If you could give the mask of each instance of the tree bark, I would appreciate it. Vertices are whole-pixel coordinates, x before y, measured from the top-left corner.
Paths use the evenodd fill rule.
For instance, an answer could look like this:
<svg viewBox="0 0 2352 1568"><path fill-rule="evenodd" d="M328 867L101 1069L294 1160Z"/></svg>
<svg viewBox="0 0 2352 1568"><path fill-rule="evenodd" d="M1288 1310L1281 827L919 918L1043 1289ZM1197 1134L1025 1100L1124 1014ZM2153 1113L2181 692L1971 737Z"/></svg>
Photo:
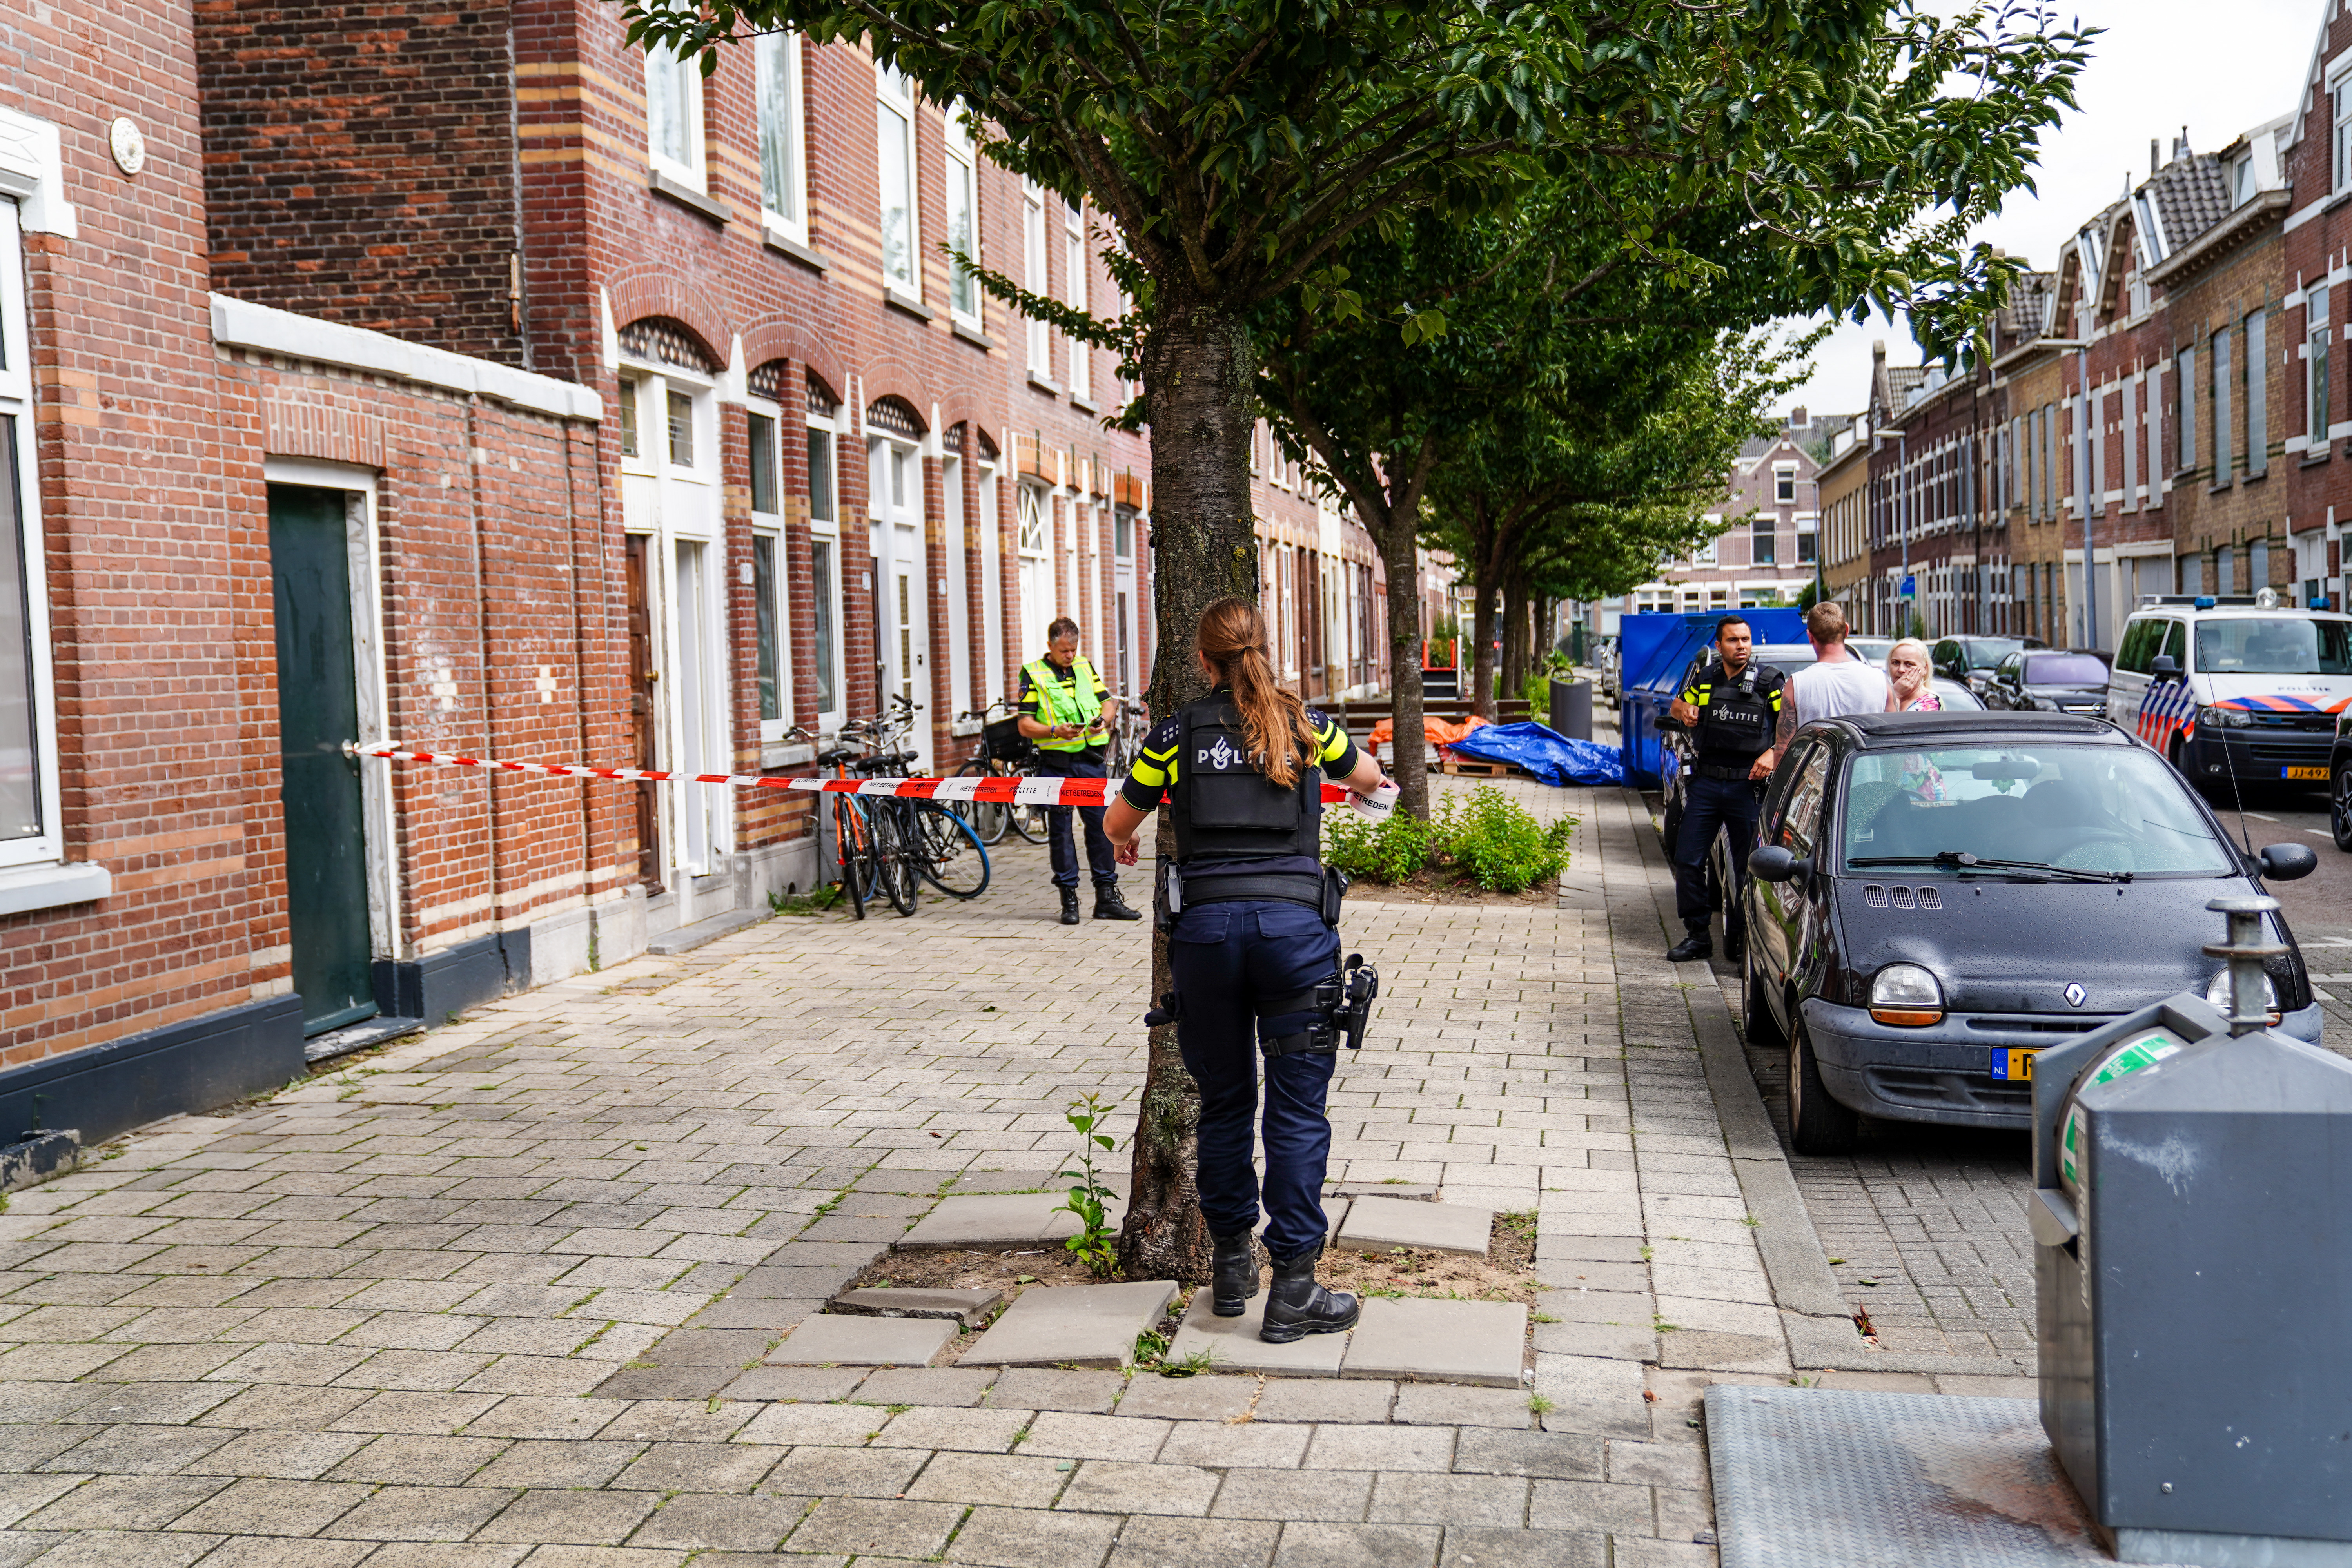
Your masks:
<svg viewBox="0 0 2352 1568"><path fill-rule="evenodd" d="M1156 626L1154 668L1148 696L1151 715L1166 717L1209 689L1193 653L1202 611L1222 596L1257 600L1260 587L1248 467L1255 358L1242 319L1210 303L1171 303L1144 345L1141 367L1152 434L1152 552ZM1152 1030L1132 1150L1131 1189L1117 1249L1127 1278L1202 1283L1210 1278L1211 1246L1197 1196L1198 1086L1182 1065L1172 1025ZM1151 995L1172 990L1167 938L1154 934ZM1164 808L1156 826L1159 853L1173 855ZM1155 877L1154 913L1165 901Z"/></svg>
<svg viewBox="0 0 2352 1568"><path fill-rule="evenodd" d="M1503 584L1503 672L1502 695L1515 697L1523 689L1530 667L1529 597L1523 577L1516 571L1506 574Z"/></svg>
<svg viewBox="0 0 2352 1568"><path fill-rule="evenodd" d="M1400 789L1399 806L1425 820L1429 814L1427 749L1423 725L1425 703L1422 675L1422 641L1416 538L1412 527L1392 525L1372 531L1386 569L1389 614L1393 759L1387 771Z"/></svg>
<svg viewBox="0 0 2352 1568"><path fill-rule="evenodd" d="M1471 534L1473 544L1474 605L1469 637L1475 650L1474 658L1460 677L1471 681L1471 712L1490 721L1495 719L1495 610L1501 574L1495 537L1498 526L1482 495L1474 504ZM1465 663L1457 658L1457 667Z"/></svg>

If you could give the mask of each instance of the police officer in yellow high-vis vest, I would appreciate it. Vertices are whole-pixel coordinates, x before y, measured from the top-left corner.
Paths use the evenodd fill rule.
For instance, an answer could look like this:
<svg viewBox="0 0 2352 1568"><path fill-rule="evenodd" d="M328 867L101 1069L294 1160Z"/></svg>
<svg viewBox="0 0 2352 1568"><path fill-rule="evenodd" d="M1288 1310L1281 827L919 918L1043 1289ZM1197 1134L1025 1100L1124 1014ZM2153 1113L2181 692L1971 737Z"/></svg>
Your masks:
<svg viewBox="0 0 2352 1568"><path fill-rule="evenodd" d="M1079 626L1068 617L1058 617L1047 628L1048 652L1022 668L1019 698L1019 729L1039 750L1039 775L1099 778L1106 776L1105 750L1118 700L1109 695L1093 664L1078 652ZM1047 813L1052 879L1059 893L1061 924L1079 923L1077 858L1071 820L1073 810L1083 826L1088 866L1095 889L1094 919L1132 921L1141 917L1121 899L1114 851L1102 828L1104 807L1050 808Z"/></svg>

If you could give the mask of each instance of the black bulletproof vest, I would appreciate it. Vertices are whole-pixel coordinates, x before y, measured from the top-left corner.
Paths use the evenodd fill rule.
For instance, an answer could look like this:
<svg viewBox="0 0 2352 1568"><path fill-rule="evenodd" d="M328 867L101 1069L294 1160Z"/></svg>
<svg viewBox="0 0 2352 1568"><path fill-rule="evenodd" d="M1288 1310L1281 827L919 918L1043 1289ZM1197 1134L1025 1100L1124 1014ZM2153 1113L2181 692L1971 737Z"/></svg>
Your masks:
<svg viewBox="0 0 2352 1568"><path fill-rule="evenodd" d="M1695 738L1700 763L1727 764L1751 761L1772 744L1777 720L1769 699L1779 673L1751 659L1737 681L1727 679L1719 659L1702 671L1699 683L1711 686L1706 703L1702 708Z"/></svg>
<svg viewBox="0 0 2352 1568"><path fill-rule="evenodd" d="M1249 752L1241 715L1229 697L1220 693L1179 710L1179 751L1171 802L1179 865L1284 856L1319 857L1320 767L1303 758L1297 784L1286 790L1268 780Z"/></svg>

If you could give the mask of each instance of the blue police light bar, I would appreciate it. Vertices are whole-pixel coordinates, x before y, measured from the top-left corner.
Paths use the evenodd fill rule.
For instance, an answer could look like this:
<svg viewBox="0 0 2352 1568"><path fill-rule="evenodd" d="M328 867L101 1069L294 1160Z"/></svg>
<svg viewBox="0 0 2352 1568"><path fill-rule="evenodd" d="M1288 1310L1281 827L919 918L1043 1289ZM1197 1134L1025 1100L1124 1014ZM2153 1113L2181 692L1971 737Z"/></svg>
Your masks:
<svg viewBox="0 0 2352 1568"><path fill-rule="evenodd" d="M2326 611L2330 608L2327 597L2324 595L2312 595L2308 602L2307 608L2315 611Z"/></svg>
<svg viewBox="0 0 2352 1568"><path fill-rule="evenodd" d="M2208 609L2215 607L2216 602L2215 598L2211 596L2199 596L2194 601L2194 607L2198 609Z"/></svg>

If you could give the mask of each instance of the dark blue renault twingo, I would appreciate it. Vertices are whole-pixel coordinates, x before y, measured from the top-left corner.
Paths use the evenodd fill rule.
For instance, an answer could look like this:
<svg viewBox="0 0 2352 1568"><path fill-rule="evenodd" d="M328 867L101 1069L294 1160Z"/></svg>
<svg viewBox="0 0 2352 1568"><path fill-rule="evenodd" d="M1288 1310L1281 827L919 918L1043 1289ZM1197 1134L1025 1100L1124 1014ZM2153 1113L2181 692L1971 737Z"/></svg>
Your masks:
<svg viewBox="0 0 2352 1568"><path fill-rule="evenodd" d="M1799 1152L1833 1155L1853 1147L1860 1116L1994 1128L2028 1126L2032 1054L2169 994L2218 992L2227 971L2200 950L2222 933L2208 900L2261 891L2261 879L2300 878L2316 866L2312 850L2289 843L2245 855L2194 792L2146 743L2103 720L2044 712L1864 714L1815 721L1799 732L1767 791L1747 892L1746 1026L1749 1042L1789 1049L1789 1124ZM2268 965L2280 1028L2315 1044L2322 1021L2300 953L2283 918L2272 916L2286 952Z"/></svg>

